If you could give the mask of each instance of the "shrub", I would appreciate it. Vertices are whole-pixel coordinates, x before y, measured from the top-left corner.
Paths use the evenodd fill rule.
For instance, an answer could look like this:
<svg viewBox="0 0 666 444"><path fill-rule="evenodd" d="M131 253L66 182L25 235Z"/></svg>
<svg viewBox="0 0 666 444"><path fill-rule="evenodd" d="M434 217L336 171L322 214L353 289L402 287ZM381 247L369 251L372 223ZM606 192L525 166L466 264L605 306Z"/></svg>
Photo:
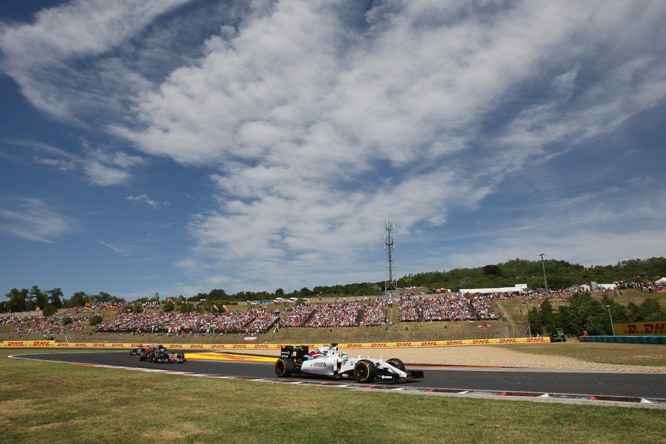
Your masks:
<svg viewBox="0 0 666 444"><path fill-rule="evenodd" d="M50 304L46 304L42 309L42 315L46 317L49 317L53 315L57 312L57 308L54 305Z"/></svg>

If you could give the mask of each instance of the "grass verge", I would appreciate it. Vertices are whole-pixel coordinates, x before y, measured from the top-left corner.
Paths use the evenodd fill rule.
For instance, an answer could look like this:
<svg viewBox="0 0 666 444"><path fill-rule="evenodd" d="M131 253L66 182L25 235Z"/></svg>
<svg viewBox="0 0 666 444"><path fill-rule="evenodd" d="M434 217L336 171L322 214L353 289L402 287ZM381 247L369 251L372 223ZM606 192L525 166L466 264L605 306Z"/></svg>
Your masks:
<svg viewBox="0 0 666 444"><path fill-rule="evenodd" d="M261 441L265 443L315 440L320 443L411 442L425 443L490 441L495 442L545 442L558 443L661 442L666 425L666 415L663 410L590 405L568 405L519 401L474 399L343 390L324 387L312 387L189 377L77 366L67 364L7 359L8 354L18 354L18 350L0 350L0 423L3 443L67 443L182 442L186 443L211 442L243 443ZM25 353L42 351L19 350Z"/></svg>

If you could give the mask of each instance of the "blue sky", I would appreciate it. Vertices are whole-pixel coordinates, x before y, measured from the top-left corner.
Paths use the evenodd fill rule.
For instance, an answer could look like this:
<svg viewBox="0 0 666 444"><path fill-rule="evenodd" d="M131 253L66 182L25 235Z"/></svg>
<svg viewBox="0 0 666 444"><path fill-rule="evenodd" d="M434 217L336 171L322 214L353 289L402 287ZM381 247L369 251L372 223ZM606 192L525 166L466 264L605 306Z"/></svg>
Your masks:
<svg viewBox="0 0 666 444"><path fill-rule="evenodd" d="M385 276L384 221L394 221L396 275L482 266L519 258L537 261L538 255L588 266L666 255L666 27L666 3L659 1L460 2L456 1L331 1L85 0L77 1L13 1L0 3L0 289L60 287L68 298L76 291L105 292L129 299L155 295L192 295L219 287L228 292L287 290L330 284L382 281Z"/></svg>

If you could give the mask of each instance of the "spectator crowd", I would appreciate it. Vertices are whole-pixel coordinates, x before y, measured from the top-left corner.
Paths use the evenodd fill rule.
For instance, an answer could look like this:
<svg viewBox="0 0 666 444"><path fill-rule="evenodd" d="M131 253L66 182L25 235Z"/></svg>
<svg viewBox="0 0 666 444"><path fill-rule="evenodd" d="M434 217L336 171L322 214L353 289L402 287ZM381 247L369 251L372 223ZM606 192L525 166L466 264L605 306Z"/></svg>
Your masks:
<svg viewBox="0 0 666 444"><path fill-rule="evenodd" d="M0 316L0 333L10 338L36 334L48 339L63 334L86 333L91 316L100 316L103 320L94 327L96 331L102 333L163 333L169 335L194 334L237 334L254 335L284 328L323 328L365 326L380 326L388 324L387 313L393 302L380 297L375 297L362 300L312 304L308 303L271 309L267 306L251 307L246 310L240 310L209 313L186 313L164 312L159 301L143 302L144 313L134 313L132 308L136 303L100 303L71 308L49 317L34 314L19 316L11 313ZM512 293L465 294L448 292L435 295L421 295L405 294L398 299L399 321L404 322L471 321L499 319L501 314L496 313L491 301L518 297ZM545 291L521 293L525 303L540 302L549 298L568 298L578 291L571 290ZM615 292L627 288L634 288L649 292L666 292L666 282L618 282Z"/></svg>

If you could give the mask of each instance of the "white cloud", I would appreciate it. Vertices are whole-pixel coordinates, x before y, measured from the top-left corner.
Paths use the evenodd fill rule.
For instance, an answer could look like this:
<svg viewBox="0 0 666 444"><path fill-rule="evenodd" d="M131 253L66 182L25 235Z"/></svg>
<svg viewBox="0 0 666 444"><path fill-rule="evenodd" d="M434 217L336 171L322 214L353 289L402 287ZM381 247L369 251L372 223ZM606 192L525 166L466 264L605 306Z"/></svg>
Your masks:
<svg viewBox="0 0 666 444"><path fill-rule="evenodd" d="M0 211L0 229L14 236L28 240L48 243L52 243L59 238L75 230L76 224L74 220L49 206L40 199L32 198L23 198L18 201L4 203L8 206Z"/></svg>
<svg viewBox="0 0 666 444"><path fill-rule="evenodd" d="M58 6L40 11L32 23L24 25L3 25L0 29L0 49L4 54L4 69L19 83L22 92L35 106L61 118L72 118L81 101L82 95L93 101L104 100L107 104L111 98L89 90L94 85L81 83L93 79L85 79L77 69L73 68L75 62L90 57L106 54L142 30L157 17L189 0L121 0L110 2L103 0L75 0ZM123 82L129 82L130 76L122 76ZM103 77L97 76L97 87ZM118 81L111 76L107 80Z"/></svg>
<svg viewBox="0 0 666 444"><path fill-rule="evenodd" d="M144 127L115 129L148 153L167 155L184 164L220 163L221 171L212 178L221 192L219 209L197 216L189 227L198 241L197 255L210 255L226 260L262 261L262 274L274 261L288 261L295 265L305 256L309 267L319 270L338 260L342 271L346 257L360 248L373 248L382 220L399 218L405 234L419 223L444 224L452 210L476 208L509 175L519 172L528 162L565 153L583 141L606 134L636 114L664 101L664 64L653 50L633 55L630 48L643 48L643 35L637 33L615 45L606 38L626 22L626 13L634 7L620 3L604 4L604 13L593 3L517 3L491 14L470 14L471 5L436 2L404 2L398 12L371 11L372 23L365 33L342 35L344 26L323 2L281 2L270 12L247 18L237 35L210 38L207 55L198 63L175 71L157 92L145 94L137 104ZM501 106L505 123L494 132L479 135L482 127ZM550 85L550 93L530 96L520 91L523 84ZM649 27L665 14L662 8L655 8L655 16L636 14L635 19ZM590 57L604 60L604 72L590 65ZM599 41L609 46L609 55L596 53ZM510 108L503 102L520 99Z"/></svg>
<svg viewBox="0 0 666 444"><path fill-rule="evenodd" d="M267 283L282 279L303 283L309 274L326 277L362 275L382 261L381 226L385 219L395 220L399 235L407 236L425 228L435 243L453 216L483 210L506 182L544 164L553 164L591 141L602 138L666 100L666 63L657 42L665 41L666 8L658 0L635 3L601 1L480 3L431 1L398 1L381 3L348 21L358 2L288 1L249 3L220 18L218 30L171 65L149 66L162 48L147 26L182 2L73 3L39 15L33 25L5 27L0 36L8 70L35 105L57 116L88 116L147 155L168 157L209 177L213 186L210 208L192 215L187 229L195 241L190 256L180 263L192 276L206 269L208 282L242 287L243 282ZM451 255L462 263L498 256L501 261L532 245L544 244L556 253L555 242L548 244L549 235L580 255L597 239L589 219L564 215L584 214L580 201L597 209L594 223L602 223L616 242L644 245L637 237L659 233L653 224L631 233L613 227L608 216L629 200L626 194L606 192L609 206L595 205L592 192L580 189L574 198L565 199L557 192L567 178L558 177L544 186L555 193L558 207L534 203L517 213L515 233L507 221L497 221L497 232L468 234L480 252ZM145 163L145 159L122 152L88 150L81 164L93 185L118 185L128 183L132 169ZM194 23L173 21L165 39L197 28ZM93 67L64 81L79 59ZM72 30L46 38L47 26L58 31L73 21ZM42 57L28 51L43 42L50 53ZM145 194L127 198L153 206L157 203ZM632 226L632 212L622 217L624 226ZM147 57L142 62L128 63L137 53ZM82 94L73 94L73 84L81 85ZM143 32L153 37L135 44ZM630 206L636 215L645 204Z"/></svg>
<svg viewBox="0 0 666 444"><path fill-rule="evenodd" d="M82 161L84 170L89 180L93 185L102 186L112 186L125 184L131 179L130 168L144 164L145 160L138 156L134 156L121 152L109 152L98 149L88 149L86 158Z"/></svg>
<svg viewBox="0 0 666 444"><path fill-rule="evenodd" d="M122 256L126 256L128 253L127 247L115 245L98 239L98 243L109 249L115 253Z"/></svg>
<svg viewBox="0 0 666 444"><path fill-rule="evenodd" d="M34 156L33 158L33 162L49 166L56 168L61 171L68 171L73 170L77 168L76 162L60 159L43 158Z"/></svg>
<svg viewBox="0 0 666 444"><path fill-rule="evenodd" d="M154 208L160 207L168 204L168 202L160 202L151 198L146 194L141 194L134 196L129 196L126 198L130 201L138 203L142 203Z"/></svg>
<svg viewBox="0 0 666 444"><path fill-rule="evenodd" d="M129 173L121 169L108 166L101 163L95 160L90 160L85 163L84 170L92 184L100 186L108 186L119 185L127 182L130 178Z"/></svg>

